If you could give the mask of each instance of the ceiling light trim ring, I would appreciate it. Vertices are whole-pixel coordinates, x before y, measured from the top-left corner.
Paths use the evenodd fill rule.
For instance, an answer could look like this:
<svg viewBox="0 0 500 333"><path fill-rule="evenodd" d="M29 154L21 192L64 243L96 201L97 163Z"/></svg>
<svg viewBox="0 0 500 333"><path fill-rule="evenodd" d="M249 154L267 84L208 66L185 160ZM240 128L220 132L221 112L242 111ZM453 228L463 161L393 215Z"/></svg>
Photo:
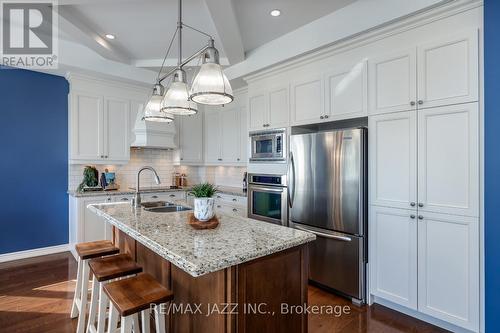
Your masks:
<svg viewBox="0 0 500 333"><path fill-rule="evenodd" d="M234 96L230 94L223 92L205 91L201 91L203 92L197 92L190 95L190 99L197 103L201 104L210 105L215 105L213 104L209 104L198 102L195 100L194 99L195 97L203 95L217 95L227 97L228 97L232 100L229 102L224 104L228 104L230 103L234 100ZM217 105L219 104L214 104Z"/></svg>

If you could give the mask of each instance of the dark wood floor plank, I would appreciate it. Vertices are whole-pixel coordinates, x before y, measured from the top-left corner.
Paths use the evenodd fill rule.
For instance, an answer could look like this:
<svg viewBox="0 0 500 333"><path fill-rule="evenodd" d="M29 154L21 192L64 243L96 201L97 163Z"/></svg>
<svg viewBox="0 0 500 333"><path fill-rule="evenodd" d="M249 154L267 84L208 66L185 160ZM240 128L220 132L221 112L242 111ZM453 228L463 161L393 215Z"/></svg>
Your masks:
<svg viewBox="0 0 500 333"><path fill-rule="evenodd" d="M71 254L69 252L4 263L0 263L0 332L19 333L65 333L76 332L76 321L69 318L76 276L76 262ZM424 333L447 332L437 327L379 305L358 307L353 306L351 302L310 285L308 293L309 305L326 305L349 306L350 310L349 314L342 314L339 318L332 314L312 315L308 317L308 331L312 333L361 333L365 332L374 333L390 333L413 332Z"/></svg>

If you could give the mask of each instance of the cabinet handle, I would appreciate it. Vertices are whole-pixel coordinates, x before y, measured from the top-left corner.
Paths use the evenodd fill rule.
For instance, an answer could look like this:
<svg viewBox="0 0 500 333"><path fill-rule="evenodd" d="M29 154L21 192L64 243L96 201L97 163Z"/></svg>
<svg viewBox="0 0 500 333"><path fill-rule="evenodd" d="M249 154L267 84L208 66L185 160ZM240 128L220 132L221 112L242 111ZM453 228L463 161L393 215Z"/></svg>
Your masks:
<svg viewBox="0 0 500 333"><path fill-rule="evenodd" d="M105 158L108 158L108 155L105 155Z"/></svg>
<svg viewBox="0 0 500 333"><path fill-rule="evenodd" d="M220 199L222 197L218 195L217 198Z"/></svg>
<svg viewBox="0 0 500 333"><path fill-rule="evenodd" d="M324 119L324 116L320 116L320 119Z"/></svg>
<svg viewBox="0 0 500 333"><path fill-rule="evenodd" d="M221 208L221 206L219 205L217 205L217 208Z"/></svg>
<svg viewBox="0 0 500 333"><path fill-rule="evenodd" d="M235 198L233 198L232 201L235 202L238 200Z"/></svg>
<svg viewBox="0 0 500 333"><path fill-rule="evenodd" d="M410 216L411 219L415 219L416 216L413 214L411 215Z"/></svg>
<svg viewBox="0 0 500 333"><path fill-rule="evenodd" d="M122 198L121 201L127 201L130 199L126 198Z"/></svg>
<svg viewBox="0 0 500 333"><path fill-rule="evenodd" d="M410 205L411 207L415 207L416 203L414 202L410 202Z"/></svg>
<svg viewBox="0 0 500 333"><path fill-rule="evenodd" d="M222 161L222 158L218 158L218 161Z"/></svg>
<svg viewBox="0 0 500 333"><path fill-rule="evenodd" d="M237 158L237 161L240 161L240 158Z"/></svg>
<svg viewBox="0 0 500 333"><path fill-rule="evenodd" d="M232 209L233 212L237 212L238 210L235 208Z"/></svg>
<svg viewBox="0 0 500 333"><path fill-rule="evenodd" d="M159 197L155 195L154 195L150 198L156 199L157 198Z"/></svg>
<svg viewBox="0 0 500 333"><path fill-rule="evenodd" d="M181 162L183 159L184 158L180 158Z"/></svg>
<svg viewBox="0 0 500 333"><path fill-rule="evenodd" d="M415 101L411 101L410 104L411 106L415 106L416 102L415 104Z"/></svg>
<svg viewBox="0 0 500 333"><path fill-rule="evenodd" d="M104 158L104 155L100 155L100 158Z"/></svg>
<svg viewBox="0 0 500 333"><path fill-rule="evenodd" d="M111 201L111 198L108 197L107 200L108 202Z"/></svg>
<svg viewBox="0 0 500 333"><path fill-rule="evenodd" d="M418 100L418 104L420 105L424 104L424 101L422 100Z"/></svg>
<svg viewBox="0 0 500 333"><path fill-rule="evenodd" d="M424 207L424 204L422 203L418 203L418 207Z"/></svg>
<svg viewBox="0 0 500 333"><path fill-rule="evenodd" d="M324 118L327 119L330 117L327 115L325 115Z"/></svg>
<svg viewBox="0 0 500 333"><path fill-rule="evenodd" d="M424 218L421 214L420 216L419 214L418 219L423 220Z"/></svg>
<svg viewBox="0 0 500 333"><path fill-rule="evenodd" d="M169 197L175 197L175 194L170 194Z"/></svg>

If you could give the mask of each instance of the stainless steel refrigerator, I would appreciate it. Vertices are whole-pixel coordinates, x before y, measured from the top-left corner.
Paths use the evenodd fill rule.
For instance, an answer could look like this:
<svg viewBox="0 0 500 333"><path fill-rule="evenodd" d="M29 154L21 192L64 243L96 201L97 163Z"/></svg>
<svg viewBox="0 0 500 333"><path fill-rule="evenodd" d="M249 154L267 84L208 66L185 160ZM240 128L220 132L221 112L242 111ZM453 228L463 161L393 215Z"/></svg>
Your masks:
<svg viewBox="0 0 500 333"><path fill-rule="evenodd" d="M289 226L309 231L317 235L317 240L309 244L310 280L337 291L358 303L365 302L366 292L366 281L365 266L367 259L366 222L367 216L367 135L365 128L350 129L295 135L291 135L288 177Z"/></svg>

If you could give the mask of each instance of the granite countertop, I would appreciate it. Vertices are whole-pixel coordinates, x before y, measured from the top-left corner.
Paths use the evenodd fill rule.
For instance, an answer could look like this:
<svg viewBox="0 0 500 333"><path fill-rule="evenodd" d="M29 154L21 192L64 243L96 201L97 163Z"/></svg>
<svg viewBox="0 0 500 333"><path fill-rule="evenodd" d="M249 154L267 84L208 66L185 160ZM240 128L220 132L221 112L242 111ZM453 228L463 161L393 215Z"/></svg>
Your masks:
<svg viewBox="0 0 500 333"><path fill-rule="evenodd" d="M220 224L216 229L208 230L196 230L187 224L189 211L169 213L156 213L134 208L128 203L111 203L105 204L88 205L88 209L100 216L113 225L187 273L194 277L217 271L309 242L314 240L316 236L310 233L265 222L241 217L236 217L223 214L217 214Z"/></svg>
<svg viewBox="0 0 500 333"><path fill-rule="evenodd" d="M81 193L74 190L68 191L68 194L75 197L84 197L116 195L126 195L135 194L135 189L125 189L106 191L90 191ZM187 187L173 189L166 187L155 187L141 188L141 193L159 193L163 192L184 191L188 191L192 188L189 186ZM219 193L238 196L245 197L247 196L247 192L242 189L243 188L224 186L218 186Z"/></svg>

